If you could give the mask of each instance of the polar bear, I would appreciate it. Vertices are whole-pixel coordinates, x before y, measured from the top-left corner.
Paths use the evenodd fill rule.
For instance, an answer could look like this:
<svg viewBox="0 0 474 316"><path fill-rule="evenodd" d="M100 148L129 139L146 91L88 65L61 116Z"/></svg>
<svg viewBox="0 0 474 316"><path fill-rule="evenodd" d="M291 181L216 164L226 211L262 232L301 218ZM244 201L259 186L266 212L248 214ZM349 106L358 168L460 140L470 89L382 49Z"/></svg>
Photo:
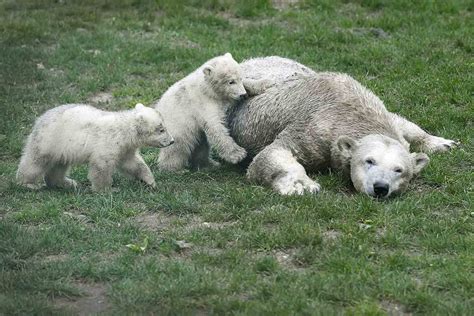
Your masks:
<svg viewBox="0 0 474 316"><path fill-rule="evenodd" d="M94 191L102 191L111 188L113 171L117 167L126 174L143 181L152 188L156 186L153 175L139 153L139 147L146 146L163 147L173 144L173 139L164 126L162 118L157 110L138 104L132 110L117 112L106 112L84 104L67 104L49 110L37 119L32 131L27 140L20 162L17 173L17 179L18 183L33 189L41 188L43 179L48 187L76 188L76 182L67 177L69 166L84 163L89 163L89 177Z"/></svg>
<svg viewBox="0 0 474 316"><path fill-rule="evenodd" d="M229 135L228 129L225 124L226 112L235 102L249 95L259 94L272 84L269 80L254 80L250 78L243 82L239 64L235 61L229 52L208 61L191 74L171 86L153 106L161 112L175 141L174 146L160 150L158 161L160 170L169 171L175 171L187 168L203 168L214 162L209 159L209 146L214 147L220 157L231 163L236 163L242 160L246 155L246 151L235 143Z"/></svg>
<svg viewBox="0 0 474 316"><path fill-rule="evenodd" d="M276 74L280 78L274 87L270 88L262 94L251 98L234 108L229 117L229 126L232 136L239 145L246 149L253 159L247 169L247 175L250 180L269 186L281 194L302 194L306 192L317 193L321 186L307 175L306 171L315 171L330 167L343 170L349 175L356 190L374 197L388 197L405 189L413 176L420 172L430 159L425 153L409 153L410 145L417 145L420 150L427 152L445 151L456 145L454 141L430 135L415 124L393 113L388 112L382 101L369 90L346 74L325 72L317 73L294 61L279 57L252 59L241 63L243 74L255 80Z"/></svg>

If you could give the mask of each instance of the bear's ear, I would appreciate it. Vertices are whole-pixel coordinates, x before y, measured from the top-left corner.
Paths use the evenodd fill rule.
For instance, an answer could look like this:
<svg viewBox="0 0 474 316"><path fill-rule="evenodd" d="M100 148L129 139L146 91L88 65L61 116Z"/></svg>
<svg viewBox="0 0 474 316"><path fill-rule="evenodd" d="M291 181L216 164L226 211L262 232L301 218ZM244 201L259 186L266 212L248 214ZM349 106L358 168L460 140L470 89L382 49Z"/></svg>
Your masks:
<svg viewBox="0 0 474 316"><path fill-rule="evenodd" d="M429 157L424 153L412 153L411 156L413 157L414 161L414 167L413 172L414 174L418 174L428 163L429 161Z"/></svg>
<svg viewBox="0 0 474 316"><path fill-rule="evenodd" d="M135 109L140 110L145 108L145 107L142 103L138 103L135 105Z"/></svg>
<svg viewBox="0 0 474 316"><path fill-rule="evenodd" d="M229 58L233 58L233 55L232 57L231 53L228 52L223 56Z"/></svg>
<svg viewBox="0 0 474 316"><path fill-rule="evenodd" d="M347 156L345 157L350 157L352 156L352 152L355 148L357 144L356 140L348 136L341 136L337 139L336 144L337 146L342 155Z"/></svg>
<svg viewBox="0 0 474 316"><path fill-rule="evenodd" d="M135 114L138 121L143 124L144 122L145 124L145 113L141 112L139 112Z"/></svg>
<svg viewBox="0 0 474 316"><path fill-rule="evenodd" d="M213 67L209 65L205 65L203 69L203 72L206 77L210 76L213 70Z"/></svg>

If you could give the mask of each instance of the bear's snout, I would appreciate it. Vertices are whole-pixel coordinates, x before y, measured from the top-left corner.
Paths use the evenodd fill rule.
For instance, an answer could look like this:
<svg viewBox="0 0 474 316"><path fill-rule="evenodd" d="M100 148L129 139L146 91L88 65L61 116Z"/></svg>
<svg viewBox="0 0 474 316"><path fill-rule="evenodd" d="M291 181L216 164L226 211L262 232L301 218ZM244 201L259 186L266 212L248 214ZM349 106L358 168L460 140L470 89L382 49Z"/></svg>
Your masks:
<svg viewBox="0 0 474 316"><path fill-rule="evenodd" d="M385 182L375 182L373 186L374 193L376 197L386 197L389 191L389 184Z"/></svg>
<svg viewBox="0 0 474 316"><path fill-rule="evenodd" d="M240 94L239 97L240 100L244 100L248 98L248 94L246 93L242 94Z"/></svg>

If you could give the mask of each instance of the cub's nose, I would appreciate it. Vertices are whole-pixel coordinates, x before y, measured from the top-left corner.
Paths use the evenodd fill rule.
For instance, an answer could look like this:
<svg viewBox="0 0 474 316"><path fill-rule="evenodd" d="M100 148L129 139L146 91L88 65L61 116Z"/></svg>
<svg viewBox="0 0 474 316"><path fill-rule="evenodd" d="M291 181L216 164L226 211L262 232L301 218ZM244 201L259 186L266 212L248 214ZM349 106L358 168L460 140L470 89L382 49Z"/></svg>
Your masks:
<svg viewBox="0 0 474 316"><path fill-rule="evenodd" d="M376 197L386 197L389 191L389 184L384 182L375 182L373 186L374 192Z"/></svg>
<svg viewBox="0 0 474 316"><path fill-rule="evenodd" d="M168 143L171 145L175 143L174 142L176 141L172 140Z"/></svg>
<svg viewBox="0 0 474 316"><path fill-rule="evenodd" d="M249 94L245 93L243 94L242 94L239 96L240 100L243 100L247 98L249 96L247 95Z"/></svg>

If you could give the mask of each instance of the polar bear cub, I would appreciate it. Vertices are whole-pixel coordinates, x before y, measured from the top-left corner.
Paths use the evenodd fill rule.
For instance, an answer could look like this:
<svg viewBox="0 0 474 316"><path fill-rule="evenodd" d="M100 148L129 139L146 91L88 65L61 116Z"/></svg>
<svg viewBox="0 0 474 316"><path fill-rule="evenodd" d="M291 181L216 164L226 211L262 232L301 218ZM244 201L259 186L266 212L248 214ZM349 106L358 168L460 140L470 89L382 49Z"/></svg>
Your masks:
<svg viewBox="0 0 474 316"><path fill-rule="evenodd" d="M156 109L160 111L168 125L169 130L176 142L174 146L160 150L158 161L161 170L170 171L175 171L190 167L203 167L210 162L209 157L209 146L214 147L220 157L231 163L236 163L242 160L247 154L245 150L237 144L229 135L229 131L225 124L227 111L235 102L244 98L249 94L259 94L272 84L267 80L251 80L243 82L240 66L233 58L229 52L209 60L195 71L169 88L155 105Z"/></svg>
<svg viewBox="0 0 474 316"><path fill-rule="evenodd" d="M89 163L89 178L91 182L93 191L101 191L109 189L112 183L112 176L114 169L118 167L123 172L153 187L156 186L153 175L139 153L139 148L145 146L164 147L173 143L173 139L164 127L162 118L159 112L154 109L138 104L132 110L117 112L109 112L100 110L86 104L68 104L51 109L37 119L32 131L27 140L17 173L17 179L18 183L33 189L41 188L43 179L48 187L76 188L76 182L67 177L69 166L84 163Z"/></svg>

